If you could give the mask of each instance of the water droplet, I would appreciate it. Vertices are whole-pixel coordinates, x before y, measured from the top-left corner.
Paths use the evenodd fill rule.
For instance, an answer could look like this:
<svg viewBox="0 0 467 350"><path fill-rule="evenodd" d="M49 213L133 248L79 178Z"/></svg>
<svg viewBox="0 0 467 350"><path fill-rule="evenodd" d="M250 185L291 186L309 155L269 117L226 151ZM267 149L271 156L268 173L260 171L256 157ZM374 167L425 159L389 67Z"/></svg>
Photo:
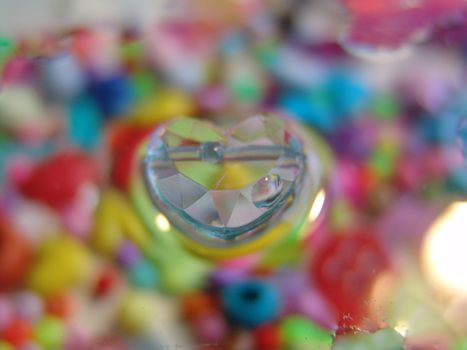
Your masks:
<svg viewBox="0 0 467 350"><path fill-rule="evenodd" d="M283 182L279 175L275 174L270 174L263 177L257 181L253 188L252 193L252 199L255 206L260 207L268 207L272 205L274 201L278 196L281 192L283 188Z"/></svg>
<svg viewBox="0 0 467 350"><path fill-rule="evenodd" d="M222 161L224 156L224 149L223 147L220 143L216 142L205 142L200 146L199 151L199 156L201 160L206 161L210 163L218 163Z"/></svg>

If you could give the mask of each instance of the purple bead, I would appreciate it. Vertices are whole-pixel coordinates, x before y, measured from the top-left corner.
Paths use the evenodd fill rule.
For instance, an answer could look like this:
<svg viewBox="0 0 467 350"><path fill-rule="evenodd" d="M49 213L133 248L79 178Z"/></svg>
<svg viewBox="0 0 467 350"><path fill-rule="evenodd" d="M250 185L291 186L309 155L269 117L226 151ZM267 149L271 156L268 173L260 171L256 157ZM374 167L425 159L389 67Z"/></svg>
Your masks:
<svg viewBox="0 0 467 350"><path fill-rule="evenodd" d="M131 242L126 240L122 244L119 249L118 254L118 260L123 267L128 267L133 265L138 262L141 258L141 255L138 248Z"/></svg>
<svg viewBox="0 0 467 350"><path fill-rule="evenodd" d="M33 293L29 292L23 292L15 295L15 303L17 314L22 318L29 321L34 322L41 318L43 314L44 308L43 302L41 298L37 295Z"/></svg>
<svg viewBox="0 0 467 350"><path fill-rule="evenodd" d="M222 287L242 280L246 278L247 274L245 271L239 270L232 268L221 268L214 271L210 276L210 282L216 287Z"/></svg>

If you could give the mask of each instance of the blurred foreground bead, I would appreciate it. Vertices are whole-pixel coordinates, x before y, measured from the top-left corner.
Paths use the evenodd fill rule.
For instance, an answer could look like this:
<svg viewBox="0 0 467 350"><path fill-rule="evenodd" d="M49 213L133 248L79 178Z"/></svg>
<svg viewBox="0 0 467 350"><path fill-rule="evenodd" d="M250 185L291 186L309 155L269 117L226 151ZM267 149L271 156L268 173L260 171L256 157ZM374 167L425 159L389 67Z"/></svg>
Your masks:
<svg viewBox="0 0 467 350"><path fill-rule="evenodd" d="M43 245L39 251L37 258L28 275L28 284L30 288L39 293L48 296L61 293L83 281L88 276L91 266L91 262L89 252L86 247L79 242L63 235L54 238Z"/></svg>
<svg viewBox="0 0 467 350"><path fill-rule="evenodd" d="M123 74L117 74L119 75L108 76L95 78L91 83L89 91L96 101L103 115L107 118L121 117L129 112L134 102L134 92L133 94L131 83L128 77Z"/></svg>
<svg viewBox="0 0 467 350"><path fill-rule="evenodd" d="M14 296L16 297L14 298L18 315L23 319L27 320L31 322L35 322L42 317L44 309L44 305L43 301L37 294L30 292L23 292Z"/></svg>
<svg viewBox="0 0 467 350"><path fill-rule="evenodd" d="M15 314L15 309L13 304L9 298L8 299L6 295L0 294L0 335L4 329L8 326L13 319Z"/></svg>
<svg viewBox="0 0 467 350"><path fill-rule="evenodd" d="M35 165L27 178L19 184L19 190L25 196L31 199L39 201L48 205L55 209L61 209L66 207L77 198L81 186L89 184L96 184L100 176L98 166L94 159L87 155L79 151L73 150L64 150L46 159Z"/></svg>
<svg viewBox="0 0 467 350"><path fill-rule="evenodd" d="M29 322L18 318L11 321L7 327L3 331L1 335L2 339L14 347L18 348L30 341L33 337L33 331L30 323Z"/></svg>
<svg viewBox="0 0 467 350"><path fill-rule="evenodd" d="M265 324L254 329L253 333L255 346L255 350L280 350L282 346L282 338L279 329L279 327L274 324Z"/></svg>
<svg viewBox="0 0 467 350"><path fill-rule="evenodd" d="M224 287L222 294L222 300L223 306L228 317L235 323L241 326L248 327L255 327L259 325L273 321L278 315L281 305L280 297L275 286L266 281L260 280L247 280Z"/></svg>
<svg viewBox="0 0 467 350"><path fill-rule="evenodd" d="M226 339L228 332L228 327L225 320L223 316L219 311L214 313L207 313L197 318L193 326L194 328L194 332L198 340L202 342L211 343L217 342L222 343Z"/></svg>
<svg viewBox="0 0 467 350"><path fill-rule="evenodd" d="M197 319L207 314L213 313L218 307L217 303L213 296L206 292L199 291L189 294L187 294L181 297L181 306L183 317L187 319L190 322L196 322L196 318Z"/></svg>
<svg viewBox="0 0 467 350"><path fill-rule="evenodd" d="M14 230L9 222L0 213L0 292L5 292L22 284L32 261L32 250L29 243L22 237L20 233Z"/></svg>
<svg viewBox="0 0 467 350"><path fill-rule="evenodd" d="M385 252L370 232L361 231L331 232L326 242L315 252L310 268L310 277L326 299L335 307L339 317L339 325L345 328L359 325L368 311L367 299L374 282L379 274L389 267L389 261Z"/></svg>
<svg viewBox="0 0 467 350"><path fill-rule="evenodd" d="M93 99L87 95L80 95L71 101L68 108L68 123L67 134L73 144L87 151L93 150L100 144L103 125L102 117L99 108Z"/></svg>
<svg viewBox="0 0 467 350"><path fill-rule="evenodd" d="M280 321L280 331L284 346L288 349L325 349L330 350L333 342L333 333L325 330L314 324L307 319L300 316L289 316Z"/></svg>
<svg viewBox="0 0 467 350"><path fill-rule="evenodd" d="M69 52L64 51L49 57L41 57L36 60L38 67L39 82L46 96L54 100L66 102L79 94L83 89L85 85L85 78L84 73L73 55Z"/></svg>
<svg viewBox="0 0 467 350"><path fill-rule="evenodd" d="M155 312L153 304L149 296L145 294L136 292L133 292L124 297L118 312L118 325L124 330L130 333L138 333L142 332L148 328Z"/></svg>
<svg viewBox="0 0 467 350"><path fill-rule="evenodd" d="M71 294L66 292L58 294L50 296L46 300L46 310L48 314L59 318L63 320L69 319L74 313L77 307L76 302Z"/></svg>
<svg viewBox="0 0 467 350"><path fill-rule="evenodd" d="M128 271L129 279L134 286L139 288L154 289L159 285L159 274L157 268L154 264L147 261L147 260L142 259L130 267Z"/></svg>
<svg viewBox="0 0 467 350"><path fill-rule="evenodd" d="M57 318L51 316L47 316L38 322L35 328L35 338L37 342L41 345L44 350L50 350L61 349L64 343L66 334L66 329L64 324Z"/></svg>
<svg viewBox="0 0 467 350"><path fill-rule="evenodd" d="M99 274L96 282L94 288L94 295L97 297L103 297L109 295L115 288L118 284L120 278L118 272L114 268L110 267L104 267Z"/></svg>
<svg viewBox="0 0 467 350"><path fill-rule="evenodd" d="M167 121L174 117L183 116L193 116L196 108L193 100L187 94L180 90L170 89L164 88L166 89L158 90L153 96L149 97L139 105L136 106L132 116L129 120L132 124L143 126L153 126Z"/></svg>

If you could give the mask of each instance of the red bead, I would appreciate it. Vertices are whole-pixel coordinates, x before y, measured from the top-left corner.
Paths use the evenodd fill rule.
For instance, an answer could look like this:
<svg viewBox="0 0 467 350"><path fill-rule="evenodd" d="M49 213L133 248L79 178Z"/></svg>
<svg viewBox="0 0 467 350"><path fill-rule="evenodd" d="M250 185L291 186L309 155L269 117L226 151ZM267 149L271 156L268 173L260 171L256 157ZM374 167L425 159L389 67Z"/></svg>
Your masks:
<svg viewBox="0 0 467 350"><path fill-rule="evenodd" d="M253 332L254 342L256 350L273 350L280 349L282 343L279 329L276 325L272 324L268 324L257 327Z"/></svg>
<svg viewBox="0 0 467 350"><path fill-rule="evenodd" d="M19 185L19 189L23 195L30 198L44 203L54 208L62 208L70 204L76 197L82 185L89 183L97 183L99 179L99 171L95 160L82 152L74 150L69 150L56 154L36 165L29 176L23 183Z"/></svg>
<svg viewBox="0 0 467 350"><path fill-rule="evenodd" d="M317 287L335 308L339 316L339 323L341 327L351 327L360 325L367 313L369 307L368 298L376 277L383 271L389 267L389 261L385 253L379 244L369 232L355 232L335 233L330 235L326 242L316 251L311 264L311 277Z"/></svg>
<svg viewBox="0 0 467 350"><path fill-rule="evenodd" d="M105 268L100 274L95 285L94 290L94 294L99 297L107 295L114 289L117 284L118 280L118 274L116 270L112 268Z"/></svg>
<svg viewBox="0 0 467 350"><path fill-rule="evenodd" d="M31 325L27 321L20 319L15 319L5 328L1 336L3 340L18 348L31 340L33 335L33 331Z"/></svg>
<svg viewBox="0 0 467 350"><path fill-rule="evenodd" d="M114 158L112 167L111 176L112 182L120 189L126 191L128 188L134 165L134 161L137 149L143 140L146 139L153 130L153 127L138 127L121 124L114 127L113 133L110 141L112 154Z"/></svg>
<svg viewBox="0 0 467 350"><path fill-rule="evenodd" d="M4 217L0 214L0 293L21 285L22 282L27 272L32 260L32 251L28 242L17 232L13 230L13 229Z"/></svg>

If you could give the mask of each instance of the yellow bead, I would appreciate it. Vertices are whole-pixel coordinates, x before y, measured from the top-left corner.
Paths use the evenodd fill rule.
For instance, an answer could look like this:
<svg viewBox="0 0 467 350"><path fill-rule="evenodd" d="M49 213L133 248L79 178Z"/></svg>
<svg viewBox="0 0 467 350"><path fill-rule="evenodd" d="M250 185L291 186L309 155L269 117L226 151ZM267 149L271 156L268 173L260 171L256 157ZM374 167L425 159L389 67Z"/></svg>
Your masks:
<svg viewBox="0 0 467 350"><path fill-rule="evenodd" d="M59 235L44 244L40 250L36 261L29 273L28 280L29 287L39 293L45 295L53 295L64 291L83 281L90 271L91 265L90 255L85 246L79 242L65 235Z"/></svg>
<svg viewBox="0 0 467 350"><path fill-rule="evenodd" d="M135 213L133 208L122 194L114 190L109 190L103 194L98 208L96 212L96 220L95 229L91 237L91 242L94 248L103 254L112 256L116 253L124 238L129 239L139 246L143 246L149 243L149 236L143 224Z"/></svg>
<svg viewBox="0 0 467 350"><path fill-rule="evenodd" d="M138 333L145 330L148 326L153 318L153 304L149 296L143 293L138 293L134 292L125 297L120 307L118 315L118 322L120 327L124 330L130 333Z"/></svg>
<svg viewBox="0 0 467 350"><path fill-rule="evenodd" d="M96 250L102 254L111 256L115 254L123 239L123 234L118 214L120 210L118 204L120 195L115 191L106 191L101 197L100 202L95 214L95 227L91 237L91 244Z"/></svg>
<svg viewBox="0 0 467 350"><path fill-rule="evenodd" d="M169 89L165 89L157 92L154 96L149 98L135 109L133 115L129 120L129 122L139 125L150 125L164 122L176 116L192 116L195 111L195 106L193 100L187 95L179 90Z"/></svg>

